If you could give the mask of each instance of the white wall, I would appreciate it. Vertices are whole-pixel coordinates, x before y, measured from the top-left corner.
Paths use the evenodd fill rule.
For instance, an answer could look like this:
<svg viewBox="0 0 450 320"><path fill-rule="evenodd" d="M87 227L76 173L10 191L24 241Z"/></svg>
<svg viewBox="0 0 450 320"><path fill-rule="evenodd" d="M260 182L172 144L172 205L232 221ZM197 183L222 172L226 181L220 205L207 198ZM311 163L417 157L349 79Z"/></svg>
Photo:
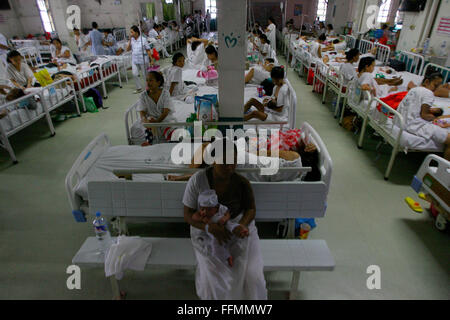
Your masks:
<svg viewBox="0 0 450 320"><path fill-rule="evenodd" d="M424 10L419 12L405 12L404 15L403 25L399 40L397 46L397 50L402 50L409 51L413 48L416 48L420 46L427 35L428 31L430 31L431 25L433 23L434 13L437 7L438 0L432 1L428 1ZM432 42L436 45L436 41ZM448 1L448 0L442 2ZM448 10L447 13L448 16Z"/></svg>
<svg viewBox="0 0 450 320"><path fill-rule="evenodd" d="M20 37L24 35L24 32L20 21L12 4L13 1L9 0L10 6L11 6L11 10L6 10L0 11L0 13L5 21L1 23L0 24L0 32L4 35L9 39L16 35Z"/></svg>
<svg viewBox="0 0 450 320"><path fill-rule="evenodd" d="M328 5L326 23L331 23L336 33L342 33L343 29L347 24L347 22L352 21L351 11L352 7L352 1L348 0L329 0ZM333 12L336 5L335 14L333 17Z"/></svg>
<svg viewBox="0 0 450 320"><path fill-rule="evenodd" d="M440 46L443 41L447 41L447 55L449 55L450 53L450 36L448 36L437 33L437 30L441 17L449 17L450 15L450 0L445 0L447 1L441 1L441 3L438 14L437 13L436 21L431 34L430 41L430 45L434 50L436 54L438 53Z"/></svg>

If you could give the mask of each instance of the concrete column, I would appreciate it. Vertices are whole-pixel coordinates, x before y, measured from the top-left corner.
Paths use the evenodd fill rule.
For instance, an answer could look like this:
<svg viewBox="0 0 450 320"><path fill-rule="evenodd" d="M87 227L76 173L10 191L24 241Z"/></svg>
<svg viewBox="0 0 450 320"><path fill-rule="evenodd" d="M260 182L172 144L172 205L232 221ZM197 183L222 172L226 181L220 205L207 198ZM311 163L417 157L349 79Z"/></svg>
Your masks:
<svg viewBox="0 0 450 320"><path fill-rule="evenodd" d="M176 19L177 24L180 25L181 23L181 0L174 0L175 9Z"/></svg>
<svg viewBox="0 0 450 320"><path fill-rule="evenodd" d="M68 6L67 0L49 0L49 7L53 20L54 25L59 37L62 41L66 42L68 46L73 52L77 52L77 48L75 40L72 31L67 28L67 17L66 10Z"/></svg>
<svg viewBox="0 0 450 320"><path fill-rule="evenodd" d="M139 24L138 23L138 12L139 12L136 8L136 4L137 6L140 4L137 4L133 1L122 1L123 14L124 22L126 30L127 35L129 35L129 31L131 27L131 26Z"/></svg>
<svg viewBox="0 0 450 320"><path fill-rule="evenodd" d="M217 1L218 9L218 19L219 58L219 99L220 119L224 121L227 120L241 120L243 117L244 93L244 78L246 50L246 1L238 0L229 0L225 1Z"/></svg>

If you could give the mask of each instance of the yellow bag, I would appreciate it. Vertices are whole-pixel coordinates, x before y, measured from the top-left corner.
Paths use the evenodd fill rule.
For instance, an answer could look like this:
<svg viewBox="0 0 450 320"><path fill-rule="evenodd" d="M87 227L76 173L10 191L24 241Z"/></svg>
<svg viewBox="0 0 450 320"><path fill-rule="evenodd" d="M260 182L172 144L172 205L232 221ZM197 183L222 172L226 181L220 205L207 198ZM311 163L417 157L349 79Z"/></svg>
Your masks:
<svg viewBox="0 0 450 320"><path fill-rule="evenodd" d="M47 69L44 69L36 73L34 73L34 75L36 79L42 87L44 87L48 85L53 83L53 81Z"/></svg>

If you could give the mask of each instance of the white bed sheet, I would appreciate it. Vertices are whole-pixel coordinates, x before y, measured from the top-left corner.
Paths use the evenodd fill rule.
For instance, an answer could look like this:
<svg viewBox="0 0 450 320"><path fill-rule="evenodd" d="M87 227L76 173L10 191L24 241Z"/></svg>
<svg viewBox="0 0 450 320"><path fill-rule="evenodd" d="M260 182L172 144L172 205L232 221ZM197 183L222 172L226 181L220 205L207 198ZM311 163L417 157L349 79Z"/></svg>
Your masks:
<svg viewBox="0 0 450 320"><path fill-rule="evenodd" d="M0 123L4 129L7 133L22 125L22 124L38 117L42 115L44 111L42 104L40 102L36 102L37 108L34 110L28 110L24 108L20 108L10 111L6 117L0 119Z"/></svg>

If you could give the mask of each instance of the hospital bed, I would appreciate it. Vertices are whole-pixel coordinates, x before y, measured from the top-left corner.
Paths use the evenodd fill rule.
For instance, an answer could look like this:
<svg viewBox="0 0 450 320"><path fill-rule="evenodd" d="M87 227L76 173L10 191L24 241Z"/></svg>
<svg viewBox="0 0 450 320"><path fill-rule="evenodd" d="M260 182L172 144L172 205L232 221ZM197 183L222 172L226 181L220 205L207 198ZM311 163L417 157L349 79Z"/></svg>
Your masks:
<svg viewBox="0 0 450 320"><path fill-rule="evenodd" d="M407 71L411 73L421 75L425 64L424 63L424 57L421 55L411 52L403 51L399 51L397 59L405 63L406 68L406 72Z"/></svg>
<svg viewBox="0 0 450 320"><path fill-rule="evenodd" d="M27 64L32 68L38 68L43 65L43 61L40 52L34 47L23 47L16 50L21 54Z"/></svg>
<svg viewBox="0 0 450 320"><path fill-rule="evenodd" d="M170 151L144 155L138 162L132 158L146 151L150 147L124 146L112 147L107 136L103 134L94 139L81 153L66 176L66 190L72 212L78 222L85 221L88 214L95 214L98 210L107 217L146 218L152 218L161 221L183 221L183 206L181 201L187 182L178 182L166 181L161 178L161 174L175 172L181 166L158 165L164 155L170 155ZM321 177L320 181L310 182L297 179L292 181L272 182L252 182L257 206L257 220L268 221L278 221L286 219L323 217L325 213L327 197L330 185L332 170L332 161L325 145L316 131L307 123L303 123L301 129L303 142L314 143L318 147ZM114 168L119 168L120 172L115 171L119 176L137 173L132 180L122 180L113 175ZM152 147L165 148L173 148L176 144L165 144ZM139 174L149 174L159 173L158 177L143 177ZM293 170L305 172L309 169L285 168L288 172ZM105 169L105 163L111 163L109 170Z"/></svg>
<svg viewBox="0 0 450 320"><path fill-rule="evenodd" d="M373 44L377 51L376 54L376 60L380 62L381 65L387 65L389 61L391 53L390 47L386 45L381 44L377 42L377 43Z"/></svg>
<svg viewBox="0 0 450 320"><path fill-rule="evenodd" d="M18 163L15 153L9 141L9 137L31 125L42 118L46 118L51 133L51 137L55 135L55 130L50 116L50 112L70 101L74 99L78 114L80 114L73 83L71 79L67 78L55 82L43 88L38 88L25 96L0 106L0 111L8 110L7 114L4 118L0 119L0 146L7 150L14 164ZM36 103L36 109L30 109L27 103L36 97L40 98Z"/></svg>
<svg viewBox="0 0 450 320"><path fill-rule="evenodd" d="M43 56L49 56L51 55L50 44L46 44L42 43L43 41L35 39L23 39L21 40L10 40L13 45L16 49L34 47L38 53L40 58L41 63L43 63Z"/></svg>
<svg viewBox="0 0 450 320"><path fill-rule="evenodd" d="M436 217L435 225L438 230L444 231L450 219L450 162L434 154L431 154L426 157L418 171L414 177L411 186L417 193L422 191L426 193L427 197L437 209L439 213Z"/></svg>
<svg viewBox="0 0 450 320"><path fill-rule="evenodd" d="M117 77L119 81L119 87L122 88L122 84L120 70L120 63L116 57L112 56L98 56L100 59L99 66L100 78L102 86L104 99L107 99L106 81L112 78Z"/></svg>
<svg viewBox="0 0 450 320"><path fill-rule="evenodd" d="M358 48L361 54L363 54L368 53L373 49L374 43L368 40L362 39L360 39L359 42Z"/></svg>
<svg viewBox="0 0 450 320"><path fill-rule="evenodd" d="M84 113L87 111L85 103L82 95L90 89L102 85L102 79L100 75L100 68L97 64L97 66L88 67L88 66L80 70L77 70L76 77L78 78L74 84L75 89L82 103Z"/></svg>
<svg viewBox="0 0 450 320"><path fill-rule="evenodd" d="M347 45L347 49L350 49L355 48L356 44L356 38L354 36L350 35L345 35L345 40Z"/></svg>
<svg viewBox="0 0 450 320"><path fill-rule="evenodd" d="M117 42L121 41L126 40L127 36L126 33L126 29L124 28L117 28L113 30L113 34Z"/></svg>

